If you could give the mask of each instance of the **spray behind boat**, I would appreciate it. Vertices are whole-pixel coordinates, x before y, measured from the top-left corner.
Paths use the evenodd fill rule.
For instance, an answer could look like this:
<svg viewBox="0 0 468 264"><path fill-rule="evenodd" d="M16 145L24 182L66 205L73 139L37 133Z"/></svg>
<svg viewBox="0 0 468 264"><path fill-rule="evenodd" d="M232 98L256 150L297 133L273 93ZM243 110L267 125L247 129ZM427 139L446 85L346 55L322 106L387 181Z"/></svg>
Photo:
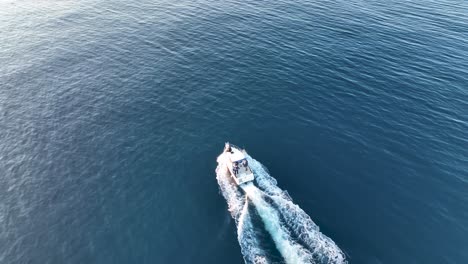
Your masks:
<svg viewBox="0 0 468 264"><path fill-rule="evenodd" d="M343 264L347 263L345 255L332 240L320 232L318 227L312 220L298 205L294 204L287 192L279 188L276 181L261 163L254 159L243 149L226 142L223 152L218 158L217 176L217 180L221 191L228 204L228 208L236 224L238 239L245 262L257 264L264 263L278 263L277 255L271 255L265 242L263 232L267 232L279 253L281 258L280 263L293 264L317 263L338 264ZM263 224L258 226L252 218L259 217ZM239 171L234 171L235 165L238 161ZM244 159L246 160L245 166L241 166Z"/></svg>

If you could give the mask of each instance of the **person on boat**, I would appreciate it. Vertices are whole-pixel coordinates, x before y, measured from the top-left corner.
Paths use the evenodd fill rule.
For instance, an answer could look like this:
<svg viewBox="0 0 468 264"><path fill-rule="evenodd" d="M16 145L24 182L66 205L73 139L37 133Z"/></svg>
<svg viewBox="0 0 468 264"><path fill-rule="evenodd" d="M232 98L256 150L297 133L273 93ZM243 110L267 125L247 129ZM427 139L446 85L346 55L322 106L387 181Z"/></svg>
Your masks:
<svg viewBox="0 0 468 264"><path fill-rule="evenodd" d="M226 143L225 148L225 152L229 152L232 153L232 149L229 143Z"/></svg>
<svg viewBox="0 0 468 264"><path fill-rule="evenodd" d="M233 167L234 176L235 175L237 175L239 170L238 162L234 162Z"/></svg>
<svg viewBox="0 0 468 264"><path fill-rule="evenodd" d="M242 162L242 165L247 168L248 164L248 162L245 158Z"/></svg>

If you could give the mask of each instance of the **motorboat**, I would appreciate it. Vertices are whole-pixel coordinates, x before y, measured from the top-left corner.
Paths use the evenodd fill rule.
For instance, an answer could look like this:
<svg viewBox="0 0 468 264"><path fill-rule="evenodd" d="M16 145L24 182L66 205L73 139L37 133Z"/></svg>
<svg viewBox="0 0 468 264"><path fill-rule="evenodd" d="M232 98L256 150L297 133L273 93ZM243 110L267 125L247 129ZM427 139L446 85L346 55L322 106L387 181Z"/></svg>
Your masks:
<svg viewBox="0 0 468 264"><path fill-rule="evenodd" d="M227 142L224 149L223 153L225 157L227 168L231 176L237 185L240 185L254 180L254 175L251 169L248 164L246 156L243 150Z"/></svg>

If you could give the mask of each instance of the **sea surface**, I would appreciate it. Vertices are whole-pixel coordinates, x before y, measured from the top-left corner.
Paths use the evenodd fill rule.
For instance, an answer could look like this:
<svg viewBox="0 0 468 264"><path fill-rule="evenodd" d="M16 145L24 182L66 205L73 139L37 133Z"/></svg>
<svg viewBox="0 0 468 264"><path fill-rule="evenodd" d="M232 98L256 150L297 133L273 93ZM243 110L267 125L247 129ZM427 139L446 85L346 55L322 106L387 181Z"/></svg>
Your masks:
<svg viewBox="0 0 468 264"><path fill-rule="evenodd" d="M120 0L0 0L0 263L102 264L139 263L242 263L249 261L242 253L236 226L216 177L217 160L226 140L242 147L276 180L278 185L343 253L349 263L379 264L410 263L468 263L468 2L457 0L334 0L277 0L126 1ZM271 249L270 261L285 262L267 231L259 246ZM263 201L252 192L252 201Z"/></svg>

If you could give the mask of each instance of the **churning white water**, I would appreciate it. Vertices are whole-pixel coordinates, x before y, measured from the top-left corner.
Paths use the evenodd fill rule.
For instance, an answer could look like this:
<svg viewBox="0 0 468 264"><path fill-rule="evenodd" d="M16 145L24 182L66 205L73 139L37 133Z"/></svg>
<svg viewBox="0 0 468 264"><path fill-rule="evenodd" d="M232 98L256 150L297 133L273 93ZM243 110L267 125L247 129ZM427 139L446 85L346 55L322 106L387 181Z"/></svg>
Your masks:
<svg viewBox="0 0 468 264"><path fill-rule="evenodd" d="M229 210L237 225L238 239L246 263L268 263L269 256L265 252L264 248L257 237L257 232L262 230L268 232L284 262L289 264L312 263L347 263L344 254L332 240L320 232L318 227L311 219L298 205L294 204L288 194L279 188L275 179L271 177L260 163L246 154L250 166L255 176L255 182L243 184L240 189L230 178L225 165L226 160L223 154L218 157L217 178L221 191L227 202ZM264 226L254 226L248 208L253 205Z"/></svg>

